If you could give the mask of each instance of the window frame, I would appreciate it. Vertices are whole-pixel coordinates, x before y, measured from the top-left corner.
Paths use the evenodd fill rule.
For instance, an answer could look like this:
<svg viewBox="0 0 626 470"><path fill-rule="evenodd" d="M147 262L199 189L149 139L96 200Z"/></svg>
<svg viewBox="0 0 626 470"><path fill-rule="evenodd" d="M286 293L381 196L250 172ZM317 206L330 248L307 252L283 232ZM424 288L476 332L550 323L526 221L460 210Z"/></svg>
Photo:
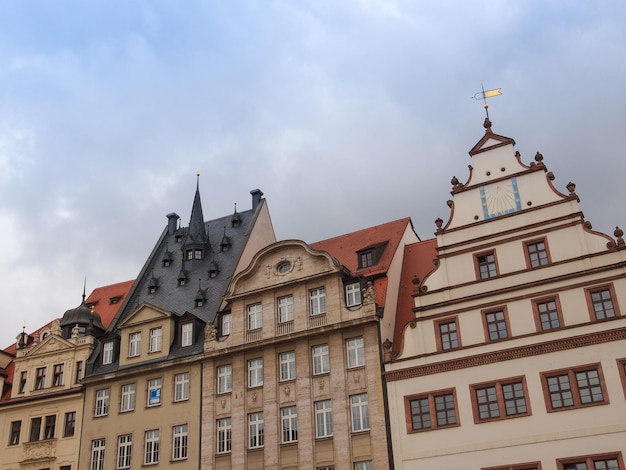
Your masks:
<svg viewBox="0 0 626 470"><path fill-rule="evenodd" d="M103 417L108 415L110 403L110 388L105 388L96 390L95 395L94 410L93 417Z"/></svg>
<svg viewBox="0 0 626 470"><path fill-rule="evenodd" d="M362 304L362 295L361 284L357 281L345 285L344 292L345 290L345 299L347 307L354 307Z"/></svg>
<svg viewBox="0 0 626 470"><path fill-rule="evenodd" d="M136 383L130 383L128 384L122 384L120 388L120 413L124 413L136 410L135 409L136 401Z"/></svg>
<svg viewBox="0 0 626 470"><path fill-rule="evenodd" d="M51 415L46 415L44 422L44 432L43 439L46 440L54 439L55 434L56 430L56 414Z"/></svg>
<svg viewBox="0 0 626 470"><path fill-rule="evenodd" d="M475 272L477 280L482 281L492 279L498 277L500 274L499 267L497 259L496 250L489 250L479 253L475 253L473 257L474 261ZM487 266L487 276L483 277L481 267L483 266ZM481 262L481 258L485 258L489 256L493 256L493 261L486 260ZM492 264L494 268L495 274L491 274L492 269L491 268Z"/></svg>
<svg viewBox="0 0 626 470"><path fill-rule="evenodd" d="M224 417L216 420L216 430L217 434L216 443L216 454L224 454L232 452L232 417Z"/></svg>
<svg viewBox="0 0 626 470"><path fill-rule="evenodd" d="M264 365L262 356L257 358L247 360L248 376L248 388L254 388L263 386L264 373L263 369Z"/></svg>
<svg viewBox="0 0 626 470"><path fill-rule="evenodd" d="M232 314L230 313L225 313L221 315L221 333L220 331L221 336L228 336L231 334L232 328Z"/></svg>
<svg viewBox="0 0 626 470"><path fill-rule="evenodd" d="M20 371L20 379L19 384L18 393L21 394L25 393L28 375L28 371Z"/></svg>
<svg viewBox="0 0 626 470"><path fill-rule="evenodd" d="M487 467L483 467L479 470L541 470L542 468L540 460L535 462L530 462L515 464L501 466Z"/></svg>
<svg viewBox="0 0 626 470"><path fill-rule="evenodd" d="M353 433L365 432L371 430L371 425L369 413L369 398L367 393L361 393L361 394L350 395L350 405L351 427Z"/></svg>
<svg viewBox="0 0 626 470"><path fill-rule="evenodd" d="M442 429L457 427L461 425L460 416L455 388L450 388L410 395L404 397L405 409L405 416L407 433L412 434L412 433L427 432ZM413 415L411 403L414 401L426 399L429 407L428 412L430 427L413 428ZM440 397L446 397L451 395L452 399L455 422L440 424L437 416L436 399ZM449 408L444 409L449 411Z"/></svg>
<svg viewBox="0 0 626 470"><path fill-rule="evenodd" d="M288 444L297 442L298 438L297 436L298 432L297 419L297 409L295 405L280 408L281 430L281 444Z"/></svg>
<svg viewBox="0 0 626 470"><path fill-rule="evenodd" d="M331 437L334 435L332 413L332 401L330 399L315 401L314 403L315 425L315 439L321 439Z"/></svg>
<svg viewBox="0 0 626 470"><path fill-rule="evenodd" d="M156 353L162 351L163 339L163 329L160 325L159 327L150 328L149 333L149 353Z"/></svg>
<svg viewBox="0 0 626 470"><path fill-rule="evenodd" d="M247 306L247 331L257 330L262 328L262 322L263 324L262 315L262 306L261 302L257 302Z"/></svg>
<svg viewBox="0 0 626 470"><path fill-rule="evenodd" d="M326 314L326 297L325 286L321 286L316 288L309 290L309 315L314 316Z"/></svg>
<svg viewBox="0 0 626 470"><path fill-rule="evenodd" d="M64 422L64 426L63 437L71 437L75 435L76 427L77 412L75 411L65 412Z"/></svg>
<svg viewBox="0 0 626 470"><path fill-rule="evenodd" d="M330 373L330 361L329 346L326 342L321 344L311 346L312 372L314 376L326 374Z"/></svg>
<svg viewBox="0 0 626 470"><path fill-rule="evenodd" d="M53 381L52 386L54 387L58 387L63 385L64 373L64 363L58 363L60 364L55 364L53 367Z"/></svg>
<svg viewBox="0 0 626 470"><path fill-rule="evenodd" d="M553 296L540 298L531 300L535 323L537 332L544 332L553 331L561 329L565 326L564 323L560 301L558 294ZM556 319L559 325L558 327L543 328L542 314L556 312ZM555 303L555 310L551 311L543 312L540 309L540 305L545 305L549 303ZM551 326L554 319L550 315L549 322Z"/></svg>
<svg viewBox="0 0 626 470"><path fill-rule="evenodd" d="M128 358L132 358L140 356L141 352L141 331L129 333L129 339Z"/></svg>
<svg viewBox="0 0 626 470"><path fill-rule="evenodd" d="M102 364L105 365L113 363L114 349L114 342L111 340L103 343L102 354Z"/></svg>
<svg viewBox="0 0 626 470"><path fill-rule="evenodd" d="M610 321L621 316L621 314L617 302L617 298L613 283L590 287L585 289L585 295L591 322L595 322ZM596 303L593 299L593 295L599 293L608 291L613 310L614 316L610 317L600 318L597 317L597 312L595 307ZM602 312L605 312L604 307Z"/></svg>
<svg viewBox="0 0 626 470"><path fill-rule="evenodd" d="M46 387L46 383L47 367L46 366L42 367L36 368L35 390L40 390L45 388Z"/></svg>
<svg viewBox="0 0 626 470"><path fill-rule="evenodd" d="M524 251L526 263L528 269L537 269L552 264L549 247L546 238L541 238L525 241L524 244ZM535 252L531 253L531 247L535 247L540 244L543 244L543 249L537 249ZM535 261L535 254L537 257L537 264L533 264ZM541 254L545 254L545 257L542 257Z"/></svg>
<svg viewBox="0 0 626 470"><path fill-rule="evenodd" d="M194 336L194 325L193 321L187 321L189 322L182 323L180 327L181 329L181 347L188 347L193 345L194 341L193 342Z"/></svg>
<svg viewBox="0 0 626 470"><path fill-rule="evenodd" d="M173 402L179 402L188 401L190 397L190 372L182 372L174 375L174 395Z"/></svg>
<svg viewBox="0 0 626 470"><path fill-rule="evenodd" d="M486 342L490 343L502 341L512 338L508 313L507 306L502 306L483 310L482 309L481 314ZM494 321L489 321L488 316L501 313L502 313L502 318ZM495 325L498 327L495 331L497 334L497 338L492 338L490 325ZM505 337L500 337L501 332L500 325L504 324L506 335Z"/></svg>
<svg viewBox="0 0 626 470"><path fill-rule="evenodd" d="M224 364L216 367L216 378L217 394L223 394L232 392L232 364Z"/></svg>
<svg viewBox="0 0 626 470"><path fill-rule="evenodd" d="M188 457L188 449L189 427L187 423L172 426L172 461L177 461L186 460Z"/></svg>
<svg viewBox="0 0 626 470"><path fill-rule="evenodd" d="M459 349L462 347L458 315L435 320L433 323L435 329L435 333L437 348L437 352L445 352L454 350ZM457 344L456 346L444 347L444 334L450 335L450 331L445 333L440 330L443 325L449 325L454 323L455 327L454 334L457 338L455 340ZM452 342L452 339L447 342Z"/></svg>
<svg viewBox="0 0 626 470"><path fill-rule="evenodd" d="M162 391L163 381L161 377L157 378L153 378L148 380L146 384L147 386L147 396L146 407L151 407L160 406L162 403ZM159 390L153 397L151 392Z"/></svg>
<svg viewBox="0 0 626 470"><path fill-rule="evenodd" d="M21 435L22 420L14 420L16 421L11 421L9 435L9 441L8 445L10 446L19 445L20 441Z"/></svg>
<svg viewBox="0 0 626 470"><path fill-rule="evenodd" d="M525 376L518 376L498 380L479 383L469 385L472 404L472 408L475 424L480 424L488 422L517 418L532 415L532 413L526 380ZM526 411L520 413L508 414L506 405L508 400L505 396L504 387L510 386L517 384L521 384L524 403ZM478 392L488 388L495 388L497 409L499 414L498 416L490 416L485 418L481 418L480 406Z"/></svg>
<svg viewBox="0 0 626 470"><path fill-rule="evenodd" d="M117 444L116 465L115 469L123 469L131 467L132 449L132 444L133 436L131 432L126 434L118 435Z"/></svg>
<svg viewBox="0 0 626 470"><path fill-rule="evenodd" d="M294 309L293 294L282 296L277 298L278 323L283 323L292 322L294 319Z"/></svg>
<svg viewBox="0 0 626 470"><path fill-rule="evenodd" d="M257 411L259 412L249 413L248 416L248 448L252 449L264 448L264 418L263 411Z"/></svg>
<svg viewBox="0 0 626 470"><path fill-rule="evenodd" d="M106 447L106 438L99 438L91 441L90 464L90 470L104 470L105 455Z"/></svg>
<svg viewBox="0 0 626 470"><path fill-rule="evenodd" d="M31 419L31 424L29 436L29 442L36 442L41 440L42 417L35 417Z"/></svg>
<svg viewBox="0 0 626 470"><path fill-rule="evenodd" d="M585 464L588 470L595 470L595 462L600 461L613 460L617 460L619 470L624 470L624 463L621 451L613 452L598 454L590 454L581 456L564 458L557 459L557 466L558 470L565 470L568 465L583 463Z"/></svg>
<svg viewBox="0 0 626 470"><path fill-rule="evenodd" d="M144 431L144 452L143 465L153 465L159 463L160 453L160 429L152 429Z"/></svg>
<svg viewBox="0 0 626 470"><path fill-rule="evenodd" d="M352 369L366 366L365 365L365 351L364 340L363 336L356 336L345 340L347 368Z"/></svg>
<svg viewBox="0 0 626 470"><path fill-rule="evenodd" d="M354 470L372 470L373 468L373 464L371 460L364 460L366 461L362 461L354 462L353 467Z"/></svg>
<svg viewBox="0 0 626 470"><path fill-rule="evenodd" d="M278 353L279 381L280 382L290 381L296 379L296 362L295 353L294 349L289 351L283 351Z"/></svg>
<svg viewBox="0 0 626 470"><path fill-rule="evenodd" d="M609 398L600 362L572 367L548 371L540 373L542 386L546 408L548 413L584 408L609 404ZM599 382L597 386L599 386L602 394L602 401L593 401L589 403L583 403L580 394L580 387L576 375L578 373L588 372L593 370L597 371L598 378ZM549 379L565 376L565 374L568 378L569 391L571 395L572 404L555 407L553 402L550 388ZM559 388L559 393L563 390Z"/></svg>
<svg viewBox="0 0 626 470"><path fill-rule="evenodd" d="M621 358L623 359L617 359L618 368L619 370L619 374L621 381L625 397L626 399L626 358Z"/></svg>

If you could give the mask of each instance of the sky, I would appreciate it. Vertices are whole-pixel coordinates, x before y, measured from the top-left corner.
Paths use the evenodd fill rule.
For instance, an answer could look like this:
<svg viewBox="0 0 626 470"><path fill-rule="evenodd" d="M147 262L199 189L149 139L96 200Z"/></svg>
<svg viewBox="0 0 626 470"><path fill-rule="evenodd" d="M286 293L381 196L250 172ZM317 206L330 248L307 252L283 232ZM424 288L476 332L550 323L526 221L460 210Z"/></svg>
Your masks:
<svg viewBox="0 0 626 470"><path fill-rule="evenodd" d="M0 0L0 232L1 314L0 347L11 345L24 324L30 332L80 304L85 280L88 295L95 287L135 279L166 224L168 212L176 212L188 224L198 174L205 220L251 208L250 189L261 188L267 200L277 238L312 242L408 216L421 239L433 238L435 218L449 219L450 179L468 180L469 150L483 135L484 103L470 98L482 89L502 88L502 94L487 101L494 132L514 139L526 164L540 151L559 191L574 181L585 217L595 229L611 235L616 226L626 227L626 211L621 190L626 172L626 1L612 1L333 0L127 1Z"/></svg>

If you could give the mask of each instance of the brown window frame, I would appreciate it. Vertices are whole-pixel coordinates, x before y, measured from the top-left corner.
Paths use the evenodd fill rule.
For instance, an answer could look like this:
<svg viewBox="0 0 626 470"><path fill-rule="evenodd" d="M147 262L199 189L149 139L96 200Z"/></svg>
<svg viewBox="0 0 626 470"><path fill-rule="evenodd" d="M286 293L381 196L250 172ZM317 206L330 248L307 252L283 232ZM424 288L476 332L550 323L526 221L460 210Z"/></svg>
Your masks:
<svg viewBox="0 0 626 470"><path fill-rule="evenodd" d="M442 429L457 427L461 425L459 410L455 388L451 388L411 395L404 397L406 426L408 434L432 431ZM455 423L439 425L437 418L437 412L435 404L435 398L446 396L452 395L455 417ZM413 415L411 409L411 402L417 400L425 398L428 400L429 409L428 411L430 419L430 427L413 429Z"/></svg>
<svg viewBox="0 0 626 470"><path fill-rule="evenodd" d="M499 276L500 274L498 263L497 255L495 250L486 251L474 254L474 262L475 272L477 280L481 281L495 278ZM481 272L481 266L486 263L481 262L479 258L485 257L490 255L494 256L493 257L493 263L495 266L495 275L492 276L482 277ZM490 262L486 264L491 264Z"/></svg>
<svg viewBox="0 0 626 470"><path fill-rule="evenodd" d="M594 363L579 366L548 371L540 373L546 409L549 413L609 404L610 403L602 368L600 363ZM597 371L599 382L602 394L602 401L595 401L588 403L582 403L580 393L580 388L576 376L579 373L592 371L593 370ZM553 406L548 379L567 375L568 379L569 391L571 395L572 403L571 405L556 407Z"/></svg>
<svg viewBox="0 0 626 470"><path fill-rule="evenodd" d="M435 335L437 346L437 352L443 352L456 350L461 348L462 346L460 331L459 326L458 316L454 316L436 320L433 323L435 330ZM455 347L444 348L444 343L442 338L443 334L441 330L442 325L452 324L454 322L456 330L456 336L457 346Z"/></svg>
<svg viewBox="0 0 626 470"><path fill-rule="evenodd" d="M588 470L595 470L595 461L610 460L617 460L619 470L625 470L622 454L620 451L615 452L587 455L557 459L557 466L558 470L565 470L567 465L582 463L586 464Z"/></svg>
<svg viewBox="0 0 626 470"><path fill-rule="evenodd" d="M550 265L552 263L551 258L549 247L546 238L541 238L539 239L530 240L524 242L524 251L527 267L529 269L537 269L546 266ZM539 252L545 252L547 262L540 264L533 266L532 260L531 258L530 247L543 243L545 249L536 251Z"/></svg>
<svg viewBox="0 0 626 470"><path fill-rule="evenodd" d="M623 390L624 391L625 399L626 397L626 358L621 358L623 359L617 359L618 368Z"/></svg>
<svg viewBox="0 0 626 470"><path fill-rule="evenodd" d="M503 307L492 308L481 311L481 315L482 319L485 338L485 341L489 343L503 341L512 338L508 313L506 306L501 306ZM487 316L496 313L500 313L500 311L503 315L503 319L505 326L507 336L503 338L497 337L499 338L492 339L490 334L489 325L492 323L487 320Z"/></svg>
<svg viewBox="0 0 626 470"><path fill-rule="evenodd" d="M473 415L475 424L517 418L532 415L528 391L525 376L518 376L499 380L473 384L469 385L472 404ZM521 383L526 410L525 412L508 415L506 407L506 401L504 394L503 387ZM480 418L480 405L478 401L478 390L495 387L496 395L496 401L498 408L499 416Z"/></svg>
<svg viewBox="0 0 626 470"><path fill-rule="evenodd" d="M542 470L541 461L531 462L516 464L506 465L502 466L486 467L482 467L481 470Z"/></svg>
<svg viewBox="0 0 626 470"><path fill-rule="evenodd" d="M537 332L542 332L553 331L561 329L564 327L564 323L562 314L562 310L559 297L557 296L545 297L532 300L532 305L535 323ZM539 305L548 304L546 303L553 302L555 303L557 318L559 325L558 327L552 327L545 329L543 327L543 323L541 319L542 312L539 309ZM552 320L550 318L550 324L552 324Z"/></svg>
<svg viewBox="0 0 626 470"><path fill-rule="evenodd" d="M613 284L607 284L605 285L600 285L588 288L585 289L585 292L590 318L592 322L610 321L621 316L621 314L617 302L617 298ZM607 317L601 319L597 318L594 301L592 299L593 294L608 291L610 295L610 298L612 305L615 316L611 317Z"/></svg>

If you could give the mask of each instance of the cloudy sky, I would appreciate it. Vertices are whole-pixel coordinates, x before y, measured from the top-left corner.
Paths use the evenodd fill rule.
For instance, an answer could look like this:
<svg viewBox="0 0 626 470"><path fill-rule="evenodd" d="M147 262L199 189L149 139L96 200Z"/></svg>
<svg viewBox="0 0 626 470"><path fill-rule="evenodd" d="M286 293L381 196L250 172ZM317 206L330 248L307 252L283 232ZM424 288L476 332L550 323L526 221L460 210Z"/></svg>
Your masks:
<svg viewBox="0 0 626 470"><path fill-rule="evenodd" d="M626 174L626 2L616 1L431 1L395 0L121 1L4 0L0 1L0 215L2 319L0 346L10 345L25 320L29 332L80 303L85 276L89 293L95 287L135 278L166 223L165 214L175 211L188 223L198 171L206 220L250 207L250 189L261 188L268 202L277 237L315 241L410 215L421 239L432 238L437 216L447 220L451 176L466 181L469 149L483 136L483 103L469 98L484 88L502 88L503 95L488 101L494 132L513 138L526 163L540 150L561 191L570 180L576 183L585 216L595 229L612 234L616 225L626 227L623 180Z"/></svg>

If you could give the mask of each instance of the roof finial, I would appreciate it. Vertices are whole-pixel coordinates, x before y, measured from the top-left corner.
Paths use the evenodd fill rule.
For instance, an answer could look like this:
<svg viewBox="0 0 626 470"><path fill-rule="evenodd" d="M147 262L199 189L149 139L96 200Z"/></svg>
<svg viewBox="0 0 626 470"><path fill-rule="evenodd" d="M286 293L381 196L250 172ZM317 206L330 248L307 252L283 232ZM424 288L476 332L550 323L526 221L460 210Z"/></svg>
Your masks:
<svg viewBox="0 0 626 470"><path fill-rule="evenodd" d="M484 88L483 82L481 79L481 92L476 93L471 99L482 99L484 103L484 107L486 114L486 118L485 122L489 121L488 106L485 99L492 97L501 95L501 88L498 88L485 91Z"/></svg>
<svg viewBox="0 0 626 470"><path fill-rule="evenodd" d="M196 174L197 178L197 189L199 189L199 180L200 174L199 172Z"/></svg>
<svg viewBox="0 0 626 470"><path fill-rule="evenodd" d="M84 278L84 285L83 289L82 298L83 303L85 302L86 296L86 275Z"/></svg>

